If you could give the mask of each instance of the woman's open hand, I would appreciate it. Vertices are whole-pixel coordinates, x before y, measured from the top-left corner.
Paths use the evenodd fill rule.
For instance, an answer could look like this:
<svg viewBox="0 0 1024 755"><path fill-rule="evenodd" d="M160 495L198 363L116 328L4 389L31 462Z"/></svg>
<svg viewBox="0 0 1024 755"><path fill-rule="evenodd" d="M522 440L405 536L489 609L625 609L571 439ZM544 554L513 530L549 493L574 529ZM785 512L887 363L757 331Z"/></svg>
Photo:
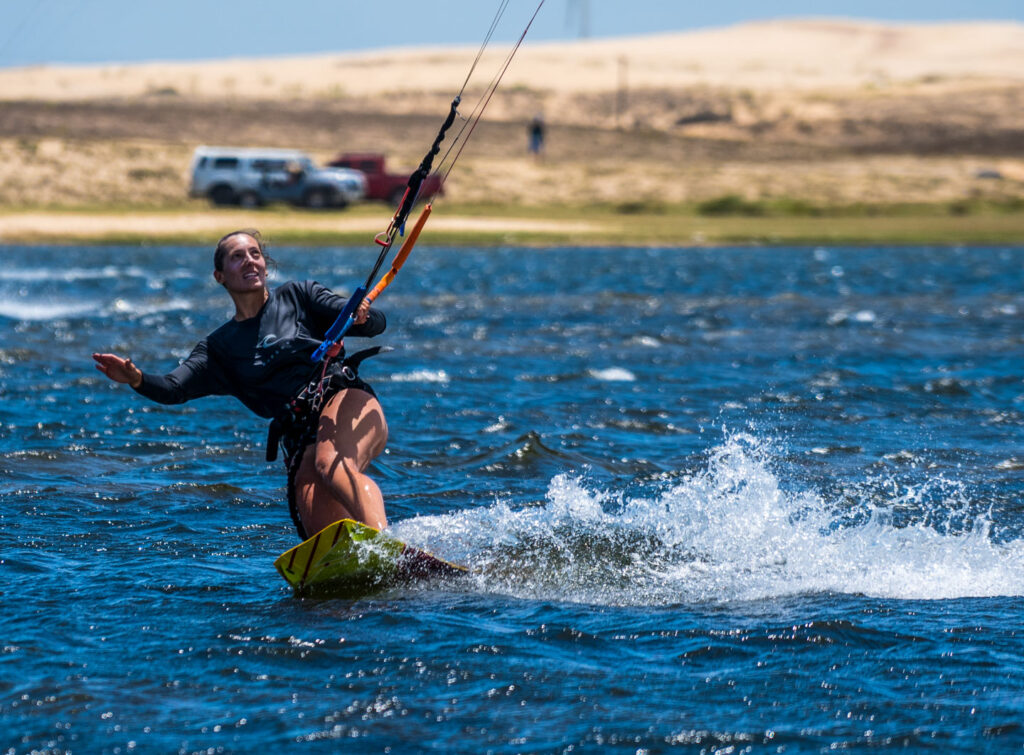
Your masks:
<svg viewBox="0 0 1024 755"><path fill-rule="evenodd" d="M96 363L96 368L113 381L128 384L135 389L142 383L142 372L132 362L130 358L123 358L113 354L94 353L92 356Z"/></svg>

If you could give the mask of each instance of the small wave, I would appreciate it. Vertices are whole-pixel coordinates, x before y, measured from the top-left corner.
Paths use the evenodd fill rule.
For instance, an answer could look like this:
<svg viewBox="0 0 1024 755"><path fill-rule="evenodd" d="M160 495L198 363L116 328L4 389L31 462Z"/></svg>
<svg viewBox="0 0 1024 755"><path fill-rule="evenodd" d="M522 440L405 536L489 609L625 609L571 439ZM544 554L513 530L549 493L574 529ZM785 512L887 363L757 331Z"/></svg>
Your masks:
<svg viewBox="0 0 1024 755"><path fill-rule="evenodd" d="M434 313L427 315L423 315L413 318L413 324L419 327L425 327L436 326L444 324L448 319L446 315L441 313Z"/></svg>
<svg viewBox="0 0 1024 755"><path fill-rule="evenodd" d="M651 348L657 348L663 344L659 339L649 336L636 336L630 339L630 343L632 343Z"/></svg>
<svg viewBox="0 0 1024 755"><path fill-rule="evenodd" d="M392 374L390 379L395 382L447 383L450 382L450 378L446 371L442 370L417 370L407 373L402 373Z"/></svg>
<svg viewBox="0 0 1024 755"><path fill-rule="evenodd" d="M494 446L483 446L479 452L467 457L459 464L460 468L491 474L512 472L516 474L523 474L539 465L555 463L562 465L577 463L585 464L586 460L579 456L549 446L537 432L532 430L512 440L502 442ZM435 460L422 460L419 465L426 467L442 466L449 470L453 468L451 459L439 458Z"/></svg>
<svg viewBox="0 0 1024 755"><path fill-rule="evenodd" d="M588 370L588 374L592 377L598 380L612 382L636 382L636 377L632 372L624 368L615 367L598 370Z"/></svg>
<svg viewBox="0 0 1024 755"><path fill-rule="evenodd" d="M945 377L927 381L923 387L924 392L941 396L968 396L971 392L971 383L969 382L950 377Z"/></svg>
<svg viewBox="0 0 1024 755"><path fill-rule="evenodd" d="M8 302L0 302L0 317L23 321L43 321L56 320L84 315L88 313L96 313L98 307L95 303L83 302L68 303L46 302Z"/></svg>
<svg viewBox="0 0 1024 755"><path fill-rule="evenodd" d="M194 306L191 301L181 298L173 298L169 300L136 302L124 299L117 299L106 305L88 301L59 302L51 301L8 301L0 302L0 316L19 321L47 321L86 316L92 317L123 316L137 316L141 317L169 312L193 310Z"/></svg>
<svg viewBox="0 0 1024 755"><path fill-rule="evenodd" d="M873 324L877 322L878 318L875 312L868 310L861 310L853 312L846 310L840 310L833 313L828 317L827 322L829 325L856 324Z"/></svg>
<svg viewBox="0 0 1024 755"><path fill-rule="evenodd" d="M820 446L809 449L811 454L824 456L836 454L857 454L861 453L863 449L859 446Z"/></svg>
<svg viewBox="0 0 1024 755"><path fill-rule="evenodd" d="M482 432L487 433L493 433L502 432L509 429L511 425L504 416L499 416L495 422L484 428Z"/></svg>
<svg viewBox="0 0 1024 755"><path fill-rule="evenodd" d="M1024 595L1024 541L996 542L991 535L993 524L988 515L973 516L963 513L969 497L963 485L935 478L901 490L896 484L881 486L890 492L859 491L863 516L850 516L849 490L833 502L812 491L787 491L772 471L769 450L750 436L734 436L712 451L707 466L653 497L627 499L623 492L590 490L583 479L562 473L552 478L544 503L515 509L504 503L441 517L426 517L400 523L400 532L437 547L447 557L474 565L480 588L532 598L617 605L661 605L685 602L722 602L771 599L800 594L846 593L898 599L941 599ZM928 499L931 508L912 521L894 524L894 513L916 508Z"/></svg>
<svg viewBox="0 0 1024 755"><path fill-rule="evenodd" d="M107 309L106 314L126 315L143 317L155 314L178 311L188 311L194 309L194 305L192 301L182 298L175 298L159 301L149 301L139 302L118 298Z"/></svg>
<svg viewBox="0 0 1024 755"><path fill-rule="evenodd" d="M0 281L33 282L74 282L86 280L122 279L128 277L148 277L146 272L142 268L135 266L122 267L114 266L105 266L100 268L79 268L75 267L60 269L55 267L11 269L0 270Z"/></svg>
<svg viewBox="0 0 1024 755"><path fill-rule="evenodd" d="M886 461L898 464L918 464L922 459L916 454L907 450L901 450L899 451L886 454L883 457Z"/></svg>

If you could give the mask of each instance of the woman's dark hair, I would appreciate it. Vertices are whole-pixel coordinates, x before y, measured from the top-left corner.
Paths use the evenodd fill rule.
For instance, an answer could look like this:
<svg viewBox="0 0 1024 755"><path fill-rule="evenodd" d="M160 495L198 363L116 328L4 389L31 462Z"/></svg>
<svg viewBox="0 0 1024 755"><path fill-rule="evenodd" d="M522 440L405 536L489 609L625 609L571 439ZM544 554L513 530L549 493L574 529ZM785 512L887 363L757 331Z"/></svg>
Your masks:
<svg viewBox="0 0 1024 755"><path fill-rule="evenodd" d="M214 269L218 271L223 271L223 267L224 259L227 253L227 240L236 235L247 235L253 238L256 242L267 264L268 268L276 268L276 261L267 253L265 243L261 234L258 230L250 228L246 228L233 231L226 234L218 241L214 254Z"/></svg>

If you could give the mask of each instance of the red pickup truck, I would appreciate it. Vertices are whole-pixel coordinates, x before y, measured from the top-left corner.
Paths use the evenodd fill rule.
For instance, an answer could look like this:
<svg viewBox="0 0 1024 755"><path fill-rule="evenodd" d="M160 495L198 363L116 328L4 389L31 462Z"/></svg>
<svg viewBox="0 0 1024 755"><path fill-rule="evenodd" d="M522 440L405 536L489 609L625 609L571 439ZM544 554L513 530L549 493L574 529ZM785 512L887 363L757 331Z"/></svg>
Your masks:
<svg viewBox="0 0 1024 755"><path fill-rule="evenodd" d="M385 172L385 155L378 153L342 153L328 163L329 166L347 168L358 170L365 174L367 183L365 199L372 200L381 200L396 206L403 196L408 183L409 173L400 174ZM419 199L428 200L435 195L443 195L443 188L440 176L431 173L423 182L419 194Z"/></svg>

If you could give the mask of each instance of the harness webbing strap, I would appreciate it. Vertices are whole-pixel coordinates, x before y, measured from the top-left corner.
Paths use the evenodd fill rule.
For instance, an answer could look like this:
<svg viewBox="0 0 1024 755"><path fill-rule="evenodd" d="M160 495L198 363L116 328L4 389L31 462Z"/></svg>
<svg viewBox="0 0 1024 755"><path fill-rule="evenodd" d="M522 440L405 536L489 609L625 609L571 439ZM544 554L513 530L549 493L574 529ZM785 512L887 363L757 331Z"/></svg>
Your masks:
<svg viewBox="0 0 1024 755"><path fill-rule="evenodd" d="M357 352L345 358L342 363L342 375L328 376L325 371L319 378L315 378L272 419L268 428L266 448L266 461L276 461L278 453L278 447L284 439L287 457L289 446L301 445L301 440L310 434L314 430L329 387L339 390L354 381L357 386L366 385L358 380L358 370L363 361L380 353L393 350L390 346L378 345ZM340 386L334 381L338 380L342 381Z"/></svg>

